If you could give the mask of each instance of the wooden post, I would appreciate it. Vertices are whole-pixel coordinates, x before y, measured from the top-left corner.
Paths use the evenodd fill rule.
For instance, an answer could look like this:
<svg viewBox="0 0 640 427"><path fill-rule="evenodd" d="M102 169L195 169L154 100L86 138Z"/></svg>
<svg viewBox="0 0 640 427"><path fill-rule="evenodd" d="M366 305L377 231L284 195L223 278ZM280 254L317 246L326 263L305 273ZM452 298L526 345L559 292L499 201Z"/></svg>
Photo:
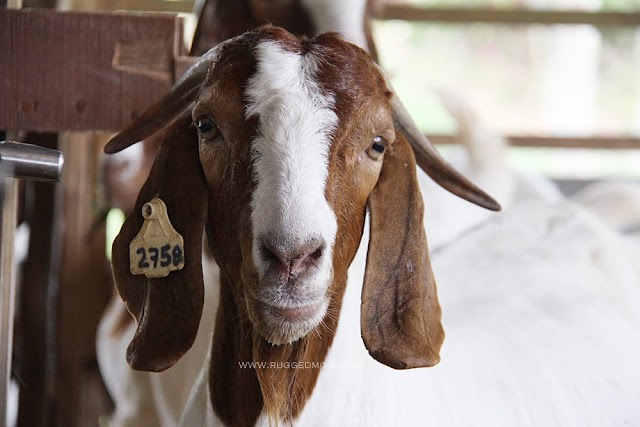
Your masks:
<svg viewBox="0 0 640 427"><path fill-rule="evenodd" d="M62 139L61 148L65 156L65 167L61 184L60 204L58 208L61 231L60 237L62 248L57 294L56 365L53 426L83 426L96 425L101 411L106 411L110 404L105 392L92 388L100 384L96 361L95 342L97 326L111 294L111 289L106 286L106 273L105 229L101 230L87 242L87 235L93 222L96 203L96 185L99 157L104 141L95 135L83 133L66 133ZM92 397L99 402L91 402Z"/></svg>

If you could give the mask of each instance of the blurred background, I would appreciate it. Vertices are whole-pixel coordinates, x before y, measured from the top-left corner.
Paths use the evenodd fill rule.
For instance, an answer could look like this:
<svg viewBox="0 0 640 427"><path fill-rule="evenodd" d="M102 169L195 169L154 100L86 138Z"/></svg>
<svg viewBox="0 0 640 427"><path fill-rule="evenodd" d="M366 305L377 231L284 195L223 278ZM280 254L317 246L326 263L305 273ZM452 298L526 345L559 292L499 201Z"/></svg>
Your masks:
<svg viewBox="0 0 640 427"><path fill-rule="evenodd" d="M640 0L374 0L373 36L382 65L390 74L396 88L415 120L429 134L446 138L434 138L436 143L451 142L447 137L456 133L456 123L433 92L434 88L452 90L462 95L488 128L510 139L513 146L509 151L509 159L516 167L562 180L631 179L640 177L640 80L636 77L640 59L640 32L632 14L640 12ZM94 10L137 10L179 12L185 19L186 41L196 26L192 1L172 0L61 0L61 9ZM578 22L571 25L545 25L557 19ZM629 14L629 20L607 15L611 12ZM585 17L570 12L594 12ZM559 16L543 12L569 12ZM500 11L517 11L508 17ZM595 24L578 24L581 20Z"/></svg>
<svg viewBox="0 0 640 427"><path fill-rule="evenodd" d="M609 149L626 145L620 140L637 138L640 131L640 83L637 72L640 61L640 31L632 26L552 25L508 25L487 22L449 23L391 20L375 22L374 33L383 66L392 73L396 88L423 129L435 134L455 134L455 124L440 103L424 96L432 86L441 86L463 93L483 122L500 134L518 138L521 144L554 145L558 148L513 147L509 154L511 162L524 169L543 173L557 179L637 178L640 174L640 152L636 149ZM413 0L410 4L427 8L436 7L528 8L540 11L568 10L632 12L640 7L638 0L464 1ZM579 141L594 150L564 148ZM443 16L454 21L455 13ZM496 17L486 13L487 20Z"/></svg>

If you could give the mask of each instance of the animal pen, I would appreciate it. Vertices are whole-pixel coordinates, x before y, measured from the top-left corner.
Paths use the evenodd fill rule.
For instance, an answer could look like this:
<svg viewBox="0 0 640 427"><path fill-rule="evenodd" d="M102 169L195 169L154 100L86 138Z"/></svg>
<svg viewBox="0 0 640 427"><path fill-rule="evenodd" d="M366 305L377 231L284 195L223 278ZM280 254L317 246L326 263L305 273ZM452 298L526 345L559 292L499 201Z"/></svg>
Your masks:
<svg viewBox="0 0 640 427"><path fill-rule="evenodd" d="M113 284L106 256L106 230L93 227L102 209L98 172L105 134L123 129L155 100L164 94L194 60L185 47L183 20L172 13L141 12L192 12L191 2L164 2L153 0L116 0L100 4L105 11L59 11L48 9L0 9L0 120L1 140L20 141L61 152L65 157L58 184L32 181L33 177L1 169L8 157L0 144L0 184L2 228L0 254L0 424L6 424L7 402L12 375L20 386L18 426L96 426L100 417L108 413L112 406L97 369L95 343L97 326L112 293ZM464 24L483 23L506 25L592 25L598 27L640 27L640 13L611 12L506 10L483 8L455 9L382 2L374 11L374 19ZM606 136L574 136L513 133L506 136L511 146L563 148L640 149L640 138L629 133ZM28 250L17 287L13 248L16 223L26 221L31 225ZM453 135L427 133L436 144L455 144ZM127 12L106 11L110 9L131 9ZM56 156L56 151L47 151L46 156Z"/></svg>

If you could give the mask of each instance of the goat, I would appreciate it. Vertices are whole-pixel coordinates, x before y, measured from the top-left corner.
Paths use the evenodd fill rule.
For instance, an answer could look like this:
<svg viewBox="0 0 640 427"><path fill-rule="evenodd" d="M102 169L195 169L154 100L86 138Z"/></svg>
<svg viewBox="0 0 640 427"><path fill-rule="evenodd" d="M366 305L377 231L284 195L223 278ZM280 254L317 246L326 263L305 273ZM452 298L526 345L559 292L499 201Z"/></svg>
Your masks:
<svg viewBox="0 0 640 427"><path fill-rule="evenodd" d="M629 235L630 239L640 243L640 186L638 183L626 182L601 182L592 184L584 188L572 196L572 199L591 210L608 223L619 231Z"/></svg>
<svg viewBox="0 0 640 427"><path fill-rule="evenodd" d="M587 208L624 236L629 246L628 251L635 256L635 263L640 266L640 184L633 182L596 182L580 190L572 196L572 200Z"/></svg>
<svg viewBox="0 0 640 427"><path fill-rule="evenodd" d="M542 200L515 202L510 209L437 250L432 259L439 286L438 296L443 310L442 322L447 331L447 339L442 349L442 362L431 370L393 371L372 360L360 340L359 306L366 263L366 235L351 266L336 335L305 411L296 420L296 425L433 426L598 426L637 425L640 421L636 400L640 392L640 371L636 362L640 355L639 314L636 308L639 298L638 271L629 260L624 243L616 233L588 212L567 200ZM220 425L210 405L210 388L220 373L212 370L209 359L204 364L181 422L181 426ZM267 425L263 418L257 425Z"/></svg>
<svg viewBox="0 0 640 427"><path fill-rule="evenodd" d="M355 255L363 229L366 205L371 212L372 228L362 306L362 336L371 355L380 362L399 369L437 364L443 336L433 275L428 260L422 217L423 209L415 174L416 161L436 180L459 196L494 210L500 205L446 164L413 123L372 60L364 51L329 34L303 41L276 27L263 27L218 45L189 70L171 91L107 144L105 152L117 152L154 132L195 101L190 116L182 116L170 127L147 181L113 246L113 269L116 286L139 325L127 351L127 360L135 370L163 371L176 363L194 342L203 305L200 236L205 223L209 246L221 270L220 300L211 353L211 403L218 418L228 425L252 425L263 411L274 419L292 420L301 413L312 392L336 330L348 266ZM132 275L129 269L128 245L142 225L141 207L154 196L163 199L175 228L184 236L184 268L158 280ZM289 369L238 369L238 360L315 365L311 369L297 374Z"/></svg>
<svg viewBox="0 0 640 427"><path fill-rule="evenodd" d="M195 373L187 366L197 362L202 349L209 344L205 333L200 333L194 345L198 350L191 350L188 356L189 361L182 360L176 367L159 375L151 376L131 370L124 360L124 349L135 331L135 324L118 295L114 295L103 317L97 334L98 360L107 387L116 407L111 419L112 426L143 425L174 425L181 411L191 384L195 379ZM191 48L191 55L202 55L211 46L256 27L261 23L274 23L294 33L311 37L327 30L338 31L348 40L367 50L375 57L375 48L371 35L369 16L373 7L371 0L353 0L346 3L333 0L306 1L288 0L275 2L226 0L196 2L194 10L198 18L198 24ZM135 198L149 173L153 161L159 149L163 134L159 133L147 138L141 143L107 158L103 167L108 208L119 208L126 212L131 211L135 205ZM214 304L216 300L207 298L207 304ZM205 289L210 286L205 275ZM201 324L209 320L204 315ZM180 383L187 388L175 386ZM106 218L106 210L101 219Z"/></svg>
<svg viewBox="0 0 640 427"><path fill-rule="evenodd" d="M453 166L500 201L503 210L519 202L530 200L560 200L562 197L554 184L543 177L525 174L510 167L506 155L508 144L504 138L485 124L468 101L450 89L436 88L434 94L453 118L458 128L456 139L461 148L446 158ZM479 208L451 195L419 172L418 177L423 198L429 202L425 210L425 226L429 231L429 245L431 249L436 249L486 221L492 218L491 212Z"/></svg>

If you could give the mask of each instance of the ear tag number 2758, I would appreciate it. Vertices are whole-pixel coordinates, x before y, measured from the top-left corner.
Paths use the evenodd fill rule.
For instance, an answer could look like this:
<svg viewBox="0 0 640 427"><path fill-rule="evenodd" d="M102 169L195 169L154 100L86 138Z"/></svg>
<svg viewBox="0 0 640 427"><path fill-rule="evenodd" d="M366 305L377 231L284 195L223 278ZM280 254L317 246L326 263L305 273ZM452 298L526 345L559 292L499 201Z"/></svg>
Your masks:
<svg viewBox="0 0 640 427"><path fill-rule="evenodd" d="M168 217L166 206L160 198L155 198L143 205L142 212L144 222L140 231L131 242L129 248L131 273L135 275L144 275L148 278L166 277L171 271L180 270L184 267L184 245L183 238L173 227Z"/></svg>

